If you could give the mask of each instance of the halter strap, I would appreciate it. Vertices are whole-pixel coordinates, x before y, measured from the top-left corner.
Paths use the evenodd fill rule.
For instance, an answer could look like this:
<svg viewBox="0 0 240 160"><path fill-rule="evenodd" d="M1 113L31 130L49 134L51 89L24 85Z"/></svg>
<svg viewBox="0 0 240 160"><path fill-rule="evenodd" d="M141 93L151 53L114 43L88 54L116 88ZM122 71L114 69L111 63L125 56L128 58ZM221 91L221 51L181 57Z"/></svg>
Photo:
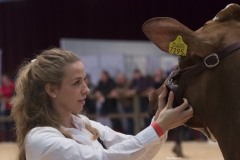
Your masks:
<svg viewBox="0 0 240 160"><path fill-rule="evenodd" d="M221 60L234 51L240 48L240 42L237 42L216 53L213 53L204 58L204 61L198 64L184 69L178 70L174 70L171 74L169 83L167 84L166 85L170 91L172 91L174 94L174 100L173 107L176 107L182 104L183 102L182 98L183 98L178 86L172 82L181 77L181 79L187 79L199 73L203 70L207 68L212 68L218 65ZM205 119L203 119L204 124L203 125L205 131L210 138L211 136L206 127L205 120Z"/></svg>
<svg viewBox="0 0 240 160"><path fill-rule="evenodd" d="M169 78L173 81L180 77L181 75L181 78L187 79L192 76L197 74L203 70L207 68L212 68L218 65L219 62L228 55L234 51L240 48L240 42L237 42L216 53L213 53L204 58L204 61L198 64L181 70L175 70L171 76L173 77Z"/></svg>

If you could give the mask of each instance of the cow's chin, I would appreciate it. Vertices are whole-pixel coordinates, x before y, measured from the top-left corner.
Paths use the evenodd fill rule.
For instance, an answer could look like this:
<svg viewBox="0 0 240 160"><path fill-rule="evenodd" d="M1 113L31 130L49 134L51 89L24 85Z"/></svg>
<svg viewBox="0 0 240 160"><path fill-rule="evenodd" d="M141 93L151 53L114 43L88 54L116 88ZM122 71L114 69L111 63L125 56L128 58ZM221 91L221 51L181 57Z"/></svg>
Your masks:
<svg viewBox="0 0 240 160"><path fill-rule="evenodd" d="M214 136L208 127L206 126L207 131L209 134L209 135L207 134L202 124L201 123L201 122L198 116L196 114L194 117L189 119L185 124L187 127L197 130L201 132L210 140L214 142L217 142L216 138Z"/></svg>
<svg viewBox="0 0 240 160"><path fill-rule="evenodd" d="M210 140L214 142L217 142L216 138L213 135L207 126L206 127L208 133L209 131L209 137L208 135L204 129L203 124L202 126L201 120L197 114L196 114L186 122L185 125L190 128L200 131ZM152 99L149 103L148 113L151 118L154 116L157 110L157 104L158 100L156 97ZM152 100L154 99L155 101Z"/></svg>
<svg viewBox="0 0 240 160"><path fill-rule="evenodd" d="M192 128L199 131L200 131L210 140L214 142L217 142L216 138L214 136L211 132L207 126L206 128L210 134L210 137L209 137L204 129L205 128Z"/></svg>
<svg viewBox="0 0 240 160"><path fill-rule="evenodd" d="M188 127L196 130L197 130L201 132L210 140L214 142L218 142L217 141L216 139L207 126L206 127L206 128L208 131L210 135L208 137L208 135L203 127L195 124L195 125L184 124Z"/></svg>

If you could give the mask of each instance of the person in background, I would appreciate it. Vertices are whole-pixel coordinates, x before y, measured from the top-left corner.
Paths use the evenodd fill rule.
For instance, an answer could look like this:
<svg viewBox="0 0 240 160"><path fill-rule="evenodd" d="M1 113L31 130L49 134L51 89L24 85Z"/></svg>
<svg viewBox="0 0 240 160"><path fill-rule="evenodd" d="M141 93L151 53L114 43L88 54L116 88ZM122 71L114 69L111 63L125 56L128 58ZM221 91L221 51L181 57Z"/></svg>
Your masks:
<svg viewBox="0 0 240 160"><path fill-rule="evenodd" d="M12 108L11 104L9 103L11 98L12 98L14 91L14 83L11 79L10 75L9 75L5 73L3 74L2 75L2 84L0 88L0 98L3 109L4 114L2 114L6 117L9 117L11 112L11 108ZM5 141L9 141L13 140L13 122L8 121L4 123L5 129L5 134L4 132L5 137Z"/></svg>
<svg viewBox="0 0 240 160"><path fill-rule="evenodd" d="M163 76L163 73L161 69L158 69L155 73L153 79L153 88L156 89L160 88L163 84L164 84L165 80Z"/></svg>
<svg viewBox="0 0 240 160"><path fill-rule="evenodd" d="M103 106L101 110L102 115L103 114L108 114L106 113L112 112L116 110L116 95L112 94L113 89L115 88L116 84L112 78L110 77L108 72L106 71L102 71L101 74L99 82L95 89L95 94L99 97L98 95L102 95L104 98Z"/></svg>
<svg viewBox="0 0 240 160"><path fill-rule="evenodd" d="M117 106L117 98L118 98L117 94L114 89L116 86L116 84L114 80L110 77L108 72L104 70L104 71L101 72L101 75L100 80L95 90L95 96L97 99L97 108L100 109L100 114L102 115L106 115L110 113L118 113ZM102 123L107 123L105 124L117 131L123 132L123 130L121 122L119 119L111 119L111 123L106 120L108 119L106 116L105 118L101 118L98 120L103 120ZM106 122L103 122L104 121Z"/></svg>
<svg viewBox="0 0 240 160"><path fill-rule="evenodd" d="M93 92L95 88L95 86L91 83L91 79L90 75L86 75L86 76L84 80L86 84L90 90L91 91L87 96L85 100L86 102L84 109L88 112L87 113L91 114L95 114L96 112L96 100L94 95Z"/></svg>
<svg viewBox="0 0 240 160"><path fill-rule="evenodd" d="M168 92L164 85L164 90L159 97L158 102L158 110L152 120L151 124L135 136L127 135L117 132L108 127L94 121L90 120L85 116L80 114L84 106L86 97L90 91L84 80L86 75L84 67L78 56L71 52L56 48L52 49L43 51L34 61L28 63L24 62L18 73L16 81L15 94L11 102L12 106L12 115L16 123L17 141L19 149L18 160L138 160L149 160L153 159L160 149L167 137L168 130L184 124L187 120L193 116L193 110L186 99L181 105L176 108L172 108L172 104L175 96L170 91L168 101L165 100Z"/></svg>
<svg viewBox="0 0 240 160"><path fill-rule="evenodd" d="M117 73L116 87L115 89L118 95L118 99L119 103L123 109L124 111L124 113L133 113L133 95L135 94L135 90L131 89L130 91L129 86L130 84L128 80L123 73L119 73L118 75ZM126 133L132 135L134 134L134 125L133 118L127 118L127 122Z"/></svg>
<svg viewBox="0 0 240 160"><path fill-rule="evenodd" d="M153 90L152 85L150 79L143 76L142 75L139 69L135 69L134 72L132 82L131 80L129 88L135 90L135 93L139 95L140 109L143 112L147 112L148 104L149 102L148 97ZM149 118L144 118L145 127L149 125L151 121L151 119Z"/></svg>

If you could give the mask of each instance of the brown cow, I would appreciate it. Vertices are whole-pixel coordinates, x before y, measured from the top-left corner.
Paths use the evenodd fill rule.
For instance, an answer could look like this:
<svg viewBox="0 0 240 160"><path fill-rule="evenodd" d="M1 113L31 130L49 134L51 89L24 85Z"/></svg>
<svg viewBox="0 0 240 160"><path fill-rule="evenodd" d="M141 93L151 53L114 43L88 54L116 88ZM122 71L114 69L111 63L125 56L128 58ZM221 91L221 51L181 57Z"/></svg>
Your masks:
<svg viewBox="0 0 240 160"><path fill-rule="evenodd" d="M194 116L185 124L190 127L201 131L210 139L218 142L224 158L227 160L240 160L240 77L240 49L237 49L218 62L220 63L214 67L205 69L198 73L183 80L182 77L178 78L174 83L178 85L182 92L183 97L187 98L194 109ZM236 4L231 4L222 10L211 20L205 23L203 27L194 32L176 20L171 18L164 17L154 18L147 21L143 26L143 31L147 37L163 51L168 52L170 51L169 44L179 36L181 36L183 41L187 44L187 49L186 56L178 56L178 69L182 70L183 69L203 62L205 57L213 53L219 52L234 43L240 41L240 6ZM162 87L151 94L149 98L149 113L152 117L157 109L157 97L162 91Z"/></svg>

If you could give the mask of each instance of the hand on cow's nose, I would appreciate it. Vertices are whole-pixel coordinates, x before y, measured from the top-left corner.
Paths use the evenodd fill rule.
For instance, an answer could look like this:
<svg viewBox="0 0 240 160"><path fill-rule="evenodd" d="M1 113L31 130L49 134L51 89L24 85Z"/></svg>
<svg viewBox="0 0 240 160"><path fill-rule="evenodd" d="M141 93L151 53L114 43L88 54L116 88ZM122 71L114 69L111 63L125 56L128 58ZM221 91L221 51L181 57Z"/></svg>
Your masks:
<svg viewBox="0 0 240 160"><path fill-rule="evenodd" d="M155 121L156 119L159 115L162 110L163 110L167 103L166 100L166 98L168 94L168 90L166 86L164 84L163 86L163 90L161 94L159 95L158 100L158 109L155 115Z"/></svg>
<svg viewBox="0 0 240 160"><path fill-rule="evenodd" d="M170 129L176 128L176 127L184 124L187 120L193 116L193 110L191 106L189 104L187 100L188 99L184 99L184 103L179 106L175 108L172 107L173 102L174 100L174 96L173 92L170 92L168 99L168 101L164 108L160 113L156 113L156 122L162 129L165 132ZM189 108L186 110L184 109Z"/></svg>

